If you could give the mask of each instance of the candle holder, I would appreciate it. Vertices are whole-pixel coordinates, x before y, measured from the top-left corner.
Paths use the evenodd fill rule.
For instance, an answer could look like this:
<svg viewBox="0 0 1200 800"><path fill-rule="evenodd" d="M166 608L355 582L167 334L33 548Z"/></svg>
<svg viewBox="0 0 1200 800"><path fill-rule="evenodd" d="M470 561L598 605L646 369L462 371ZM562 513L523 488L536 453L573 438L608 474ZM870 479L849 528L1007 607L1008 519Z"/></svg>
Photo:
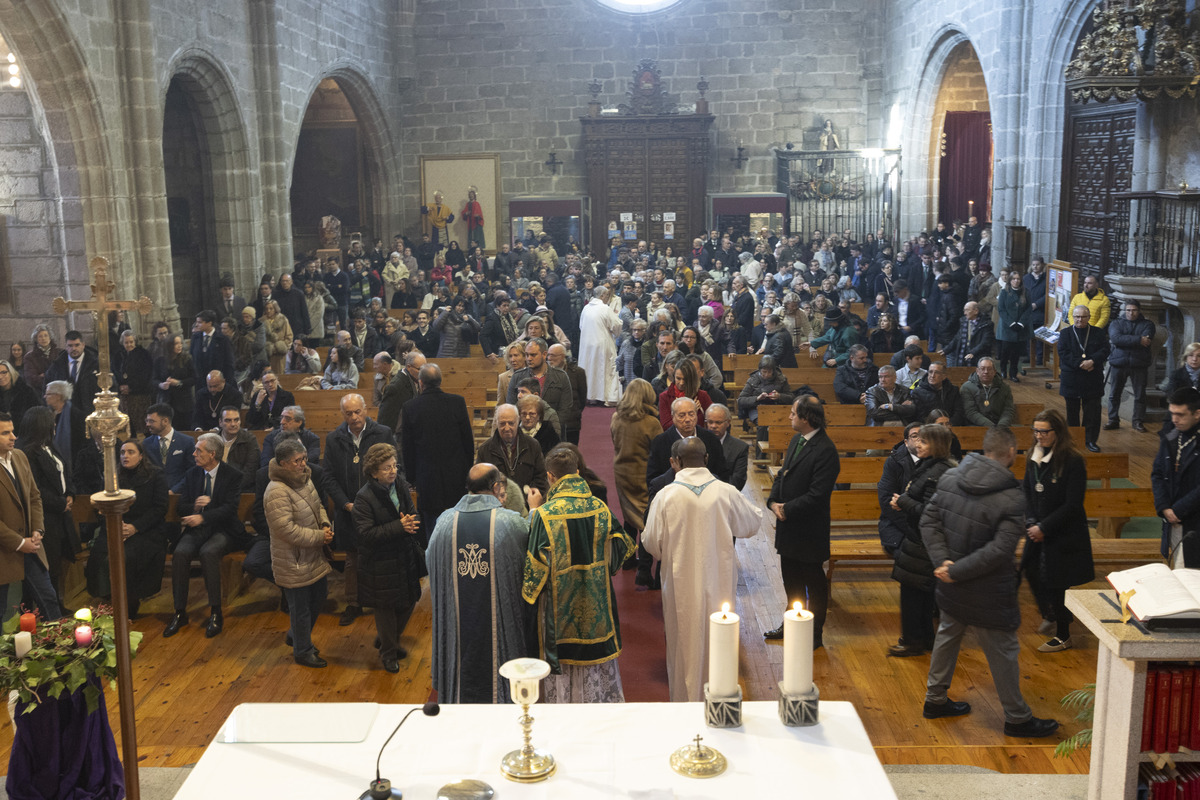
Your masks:
<svg viewBox="0 0 1200 800"><path fill-rule="evenodd" d="M800 694L789 694L785 692L783 682L779 682L778 686L780 691L778 709L780 718L784 725L790 727L804 727L819 724L819 690L814 682L809 692Z"/></svg>
<svg viewBox="0 0 1200 800"><path fill-rule="evenodd" d="M518 719L523 731L523 745L521 749L512 751L503 757L500 770L508 780L530 783L542 781L554 774L557 765L553 756L547 752L535 749L531 742L531 731L533 719L529 714L529 707L538 701L540 681L550 673L550 665L539 659L524 658L511 660L500 667L500 675L510 681L510 691L513 701L522 707L522 716Z"/></svg>
<svg viewBox="0 0 1200 800"><path fill-rule="evenodd" d="M705 707L705 719L707 726L718 728L734 728L742 726L742 688L738 685L736 694L728 697L715 697L710 694L709 683L704 683Z"/></svg>

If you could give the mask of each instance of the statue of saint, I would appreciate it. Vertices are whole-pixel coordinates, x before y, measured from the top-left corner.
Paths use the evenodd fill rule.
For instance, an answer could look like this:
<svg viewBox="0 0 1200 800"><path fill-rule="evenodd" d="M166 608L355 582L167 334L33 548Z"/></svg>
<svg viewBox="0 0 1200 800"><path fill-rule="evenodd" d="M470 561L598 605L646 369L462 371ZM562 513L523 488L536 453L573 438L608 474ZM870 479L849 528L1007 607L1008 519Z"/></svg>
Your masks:
<svg viewBox="0 0 1200 800"><path fill-rule="evenodd" d="M443 194L439 191L435 191L433 197L434 203L430 206L421 206L421 213L426 216L431 227L431 239L434 246L439 249L443 248L450 242L447 233L447 225L453 222L455 218L450 208L443 203Z"/></svg>
<svg viewBox="0 0 1200 800"><path fill-rule="evenodd" d="M481 250L485 249L485 235L483 227L484 220L481 206L477 200L477 193L475 187L471 186L468 190L468 198L463 208L461 216L466 222L468 230L468 241L478 246Z"/></svg>
<svg viewBox="0 0 1200 800"><path fill-rule="evenodd" d="M824 120L824 125L819 140L819 149L825 151L831 151L840 149L840 144L837 136L833 129L832 121L828 118ZM820 159L820 171L823 173L832 171L833 167L833 159Z"/></svg>

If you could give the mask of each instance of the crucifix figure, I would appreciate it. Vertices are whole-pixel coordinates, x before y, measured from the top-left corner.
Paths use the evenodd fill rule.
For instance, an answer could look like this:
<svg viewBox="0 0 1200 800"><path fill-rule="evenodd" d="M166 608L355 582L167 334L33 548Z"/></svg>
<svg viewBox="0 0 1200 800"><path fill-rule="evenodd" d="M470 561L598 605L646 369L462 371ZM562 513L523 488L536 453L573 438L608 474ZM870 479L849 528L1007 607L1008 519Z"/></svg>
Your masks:
<svg viewBox="0 0 1200 800"><path fill-rule="evenodd" d="M151 301L144 296L135 301L109 299L116 286L108 277L110 262L105 258L96 256L89 264L93 275L91 300L85 301L68 301L58 296L51 303L56 316L71 311L91 311L96 315L99 351L98 393L94 402L95 411L87 417L88 434L100 433L104 456L104 491L91 496L91 503L104 516L108 544L120 705L123 762L126 796L130 800L139 800L140 792L129 636L129 607L126 587L122 516L132 504L135 494L132 490L121 490L118 485L116 466L116 439L118 434L129 431L129 417L119 411L119 396L110 391L112 379L108 337L100 324L107 310L136 310L145 315L152 307Z"/></svg>
<svg viewBox="0 0 1200 800"><path fill-rule="evenodd" d="M115 291L115 285L108 277L110 263L105 257L94 257L89 265L93 274L92 297L89 301L68 301L60 296L52 300L52 310L58 316L70 311L92 311L96 318L97 323L96 330L100 330L99 324L104 318L103 311L137 310L140 314L147 314L153 305L148 297L143 296L137 300L109 300L109 295ZM98 384L103 394L112 384L111 367L108 336L97 334L97 341L99 352L99 368Z"/></svg>

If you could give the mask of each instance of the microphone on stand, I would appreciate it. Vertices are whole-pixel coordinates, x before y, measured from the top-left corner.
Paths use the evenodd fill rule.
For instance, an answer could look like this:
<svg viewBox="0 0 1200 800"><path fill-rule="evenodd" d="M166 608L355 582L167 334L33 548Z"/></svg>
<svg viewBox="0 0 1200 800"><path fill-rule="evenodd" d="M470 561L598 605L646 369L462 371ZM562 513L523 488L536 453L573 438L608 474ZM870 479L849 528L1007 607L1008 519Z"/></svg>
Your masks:
<svg viewBox="0 0 1200 800"><path fill-rule="evenodd" d="M403 795L401 790L392 788L390 780L381 778L380 773L380 763L383 751L411 714L419 709L413 708L408 711L384 743L377 757L376 772L376 779L371 782L367 791L360 795L358 800L401 800ZM424 715L430 717L437 716L440 712L440 705L435 701L429 701L419 708Z"/></svg>

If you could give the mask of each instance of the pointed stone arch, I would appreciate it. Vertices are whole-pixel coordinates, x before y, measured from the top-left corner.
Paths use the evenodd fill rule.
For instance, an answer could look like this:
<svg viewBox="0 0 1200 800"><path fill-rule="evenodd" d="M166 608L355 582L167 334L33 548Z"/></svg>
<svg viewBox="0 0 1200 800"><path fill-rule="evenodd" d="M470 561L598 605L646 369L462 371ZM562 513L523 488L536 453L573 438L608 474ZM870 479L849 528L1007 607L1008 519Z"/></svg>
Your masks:
<svg viewBox="0 0 1200 800"><path fill-rule="evenodd" d="M961 28L947 24L934 33L921 58L922 70L909 92L904 105L909 123L905 128L903 146L905 168L902 183L902 194L904 200L900 230L917 231L929 227L937 212L937 163L933 156L936 118L932 112L946 76L959 48L965 44L978 52L970 38ZM984 68L985 82L987 72Z"/></svg>
<svg viewBox="0 0 1200 800"><path fill-rule="evenodd" d="M339 61L332 64L312 80L307 92L305 105L291 135L286 174L290 181L293 173L298 142L305 109L320 83L331 78L338 83L357 119L363 146L366 188L368 203L362 226L388 242L393 232L390 227L398 225L401 193L399 161L391 126L377 90L364 69L351 61Z"/></svg>
<svg viewBox="0 0 1200 800"><path fill-rule="evenodd" d="M21 60L25 82L52 165L42 191L53 198L59 221L60 238L55 244L56 286L18 296L17 315L46 318L49 314L48 300L57 293L76 298L89 296L87 262L89 255L102 255L121 266L114 275L121 292L129 292L138 282L131 265L136 263L130 251L117 208L118 178L114 173L99 97L80 47L58 6L53 0L0 0L0 17L4 38ZM60 335L69 324L91 329L90 319L59 323Z"/></svg>
<svg viewBox="0 0 1200 800"><path fill-rule="evenodd" d="M209 274L203 276L204 299L216 298L219 274L231 273L238 287L257 286L262 259L262 240L255 232L261 228L261 198L254 165L255 159L247 134L248 127L234 88L234 81L222 62L211 53L196 47L188 47L176 53L171 60L161 92L165 112L167 94L172 82L185 92L195 113L195 121L201 135L208 187L208 237L211 250ZM291 265L265 265L267 271L276 272ZM201 309L180 309L185 316Z"/></svg>

